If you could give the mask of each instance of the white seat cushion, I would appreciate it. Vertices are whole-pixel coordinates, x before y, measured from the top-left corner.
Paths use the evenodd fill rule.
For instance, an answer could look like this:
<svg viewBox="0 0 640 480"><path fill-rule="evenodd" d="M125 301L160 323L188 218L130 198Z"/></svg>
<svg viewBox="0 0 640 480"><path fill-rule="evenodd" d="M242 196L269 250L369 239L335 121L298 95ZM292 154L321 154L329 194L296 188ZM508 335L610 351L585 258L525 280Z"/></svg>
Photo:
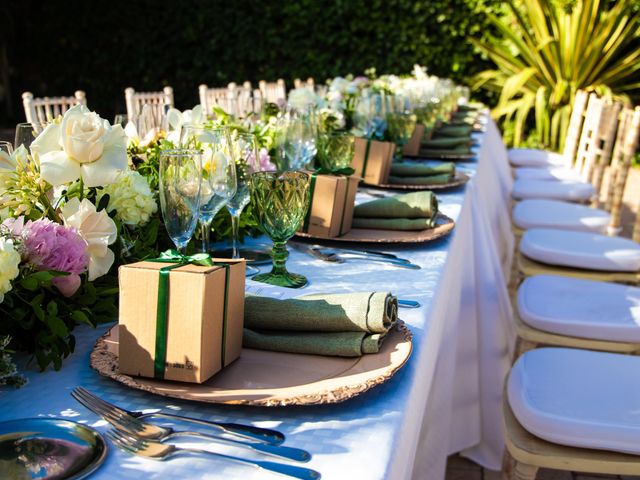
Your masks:
<svg viewBox="0 0 640 480"><path fill-rule="evenodd" d="M526 230L532 228L555 228L567 230L582 231L596 233L606 233L611 217L607 211L599 209L590 208L586 206L557 200L535 199L528 199L515 204L512 215L513 222L518 228Z"/></svg>
<svg viewBox="0 0 640 480"><path fill-rule="evenodd" d="M557 153L544 150L520 148L514 148L509 150L508 151L508 159L512 166L521 167L536 167L559 166L567 166L568 163L562 154Z"/></svg>
<svg viewBox="0 0 640 480"><path fill-rule="evenodd" d="M528 431L539 438L559 444L576 447L609 450L640 455L640 383L637 379L640 371L640 357L575 349L555 348L541 348L527 352L514 364L509 377L507 389L508 402L519 423Z"/></svg>
<svg viewBox="0 0 640 480"><path fill-rule="evenodd" d="M640 245L629 239L582 232L554 229L534 228L528 230L523 234L520 244L520 252L533 260L553 265L603 271L636 272L640 270Z"/></svg>
<svg viewBox="0 0 640 480"><path fill-rule="evenodd" d="M568 336L617 342L640 343L640 288L612 283L547 275L538 275L527 278L518 289L518 311L522 320L529 325L540 330Z"/></svg>
<svg viewBox="0 0 640 480"><path fill-rule="evenodd" d="M596 194L595 189L590 183L582 182L518 179L514 181L512 192L512 197L518 200L533 198L541 198L574 201L587 201Z"/></svg>
<svg viewBox="0 0 640 480"><path fill-rule="evenodd" d="M523 167L515 168L515 178L518 179L541 180L564 180L581 182L581 175L574 169L563 167L545 167L541 168Z"/></svg>

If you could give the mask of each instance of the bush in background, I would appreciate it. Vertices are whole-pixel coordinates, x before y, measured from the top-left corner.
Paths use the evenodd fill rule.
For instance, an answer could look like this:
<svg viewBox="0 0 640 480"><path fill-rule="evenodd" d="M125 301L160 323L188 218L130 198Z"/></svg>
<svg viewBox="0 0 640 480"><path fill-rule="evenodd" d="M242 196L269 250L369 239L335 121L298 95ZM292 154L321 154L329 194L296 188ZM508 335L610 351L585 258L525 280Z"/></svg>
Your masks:
<svg viewBox="0 0 640 480"><path fill-rule="evenodd" d="M4 49L5 62L0 51L0 70L11 73L0 77L5 86L4 97L0 101L0 125L11 126L24 119L20 94L27 89L37 95L71 95L76 88L86 90L89 107L108 118L125 110L123 90L130 85L139 90L158 90L165 85L173 86L177 108L189 108L198 102L197 87L201 82L217 88L231 82L285 79L290 87L294 78L311 76L321 82L330 77L361 72L375 66L378 72L409 73L414 63L428 65L430 73L464 82L492 64L476 54L467 37L482 38L493 29L483 10L498 12L501 2L493 0L448 0L422 1L400 0L300 0L295 2L238 0L233 2L185 0L169 2L144 0L99 2L80 0L45 2L22 0L0 7L6 26L0 33L0 47ZM7 111L7 97L12 102L12 111Z"/></svg>

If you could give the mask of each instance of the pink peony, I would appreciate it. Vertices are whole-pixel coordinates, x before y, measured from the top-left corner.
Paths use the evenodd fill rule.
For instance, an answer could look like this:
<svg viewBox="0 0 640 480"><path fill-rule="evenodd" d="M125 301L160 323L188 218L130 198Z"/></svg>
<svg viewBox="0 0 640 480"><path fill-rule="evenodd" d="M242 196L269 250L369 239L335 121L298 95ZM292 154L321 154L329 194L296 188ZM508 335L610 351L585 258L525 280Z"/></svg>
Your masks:
<svg viewBox="0 0 640 480"><path fill-rule="evenodd" d="M79 287L81 282L79 274L87 270L89 259L86 242L73 228L69 228L47 219L26 222L21 233L28 260L42 270L56 270L70 273L66 276L55 278L53 282L63 295L68 297L74 294ZM15 231L16 225L12 225Z"/></svg>
<svg viewBox="0 0 640 480"><path fill-rule="evenodd" d="M276 166L272 163L269 155L267 149L263 147L259 152L259 158L258 158L261 171L269 171L276 170Z"/></svg>

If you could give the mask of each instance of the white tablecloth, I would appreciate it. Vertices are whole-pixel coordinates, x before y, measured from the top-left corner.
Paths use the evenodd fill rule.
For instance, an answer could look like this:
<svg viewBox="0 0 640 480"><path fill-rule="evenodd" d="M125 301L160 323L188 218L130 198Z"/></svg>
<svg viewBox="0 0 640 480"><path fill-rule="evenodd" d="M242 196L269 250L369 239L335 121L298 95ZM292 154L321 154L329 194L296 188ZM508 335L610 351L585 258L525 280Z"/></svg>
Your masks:
<svg viewBox="0 0 640 480"><path fill-rule="evenodd" d="M282 430L287 436L287 444L309 450L314 455L308 466L321 472L324 479L443 479L447 455L459 451L488 468L499 469L504 441L500 432L502 383L508 368L513 335L510 326L511 314L504 276L509 272L513 240L508 215L510 177L505 149L496 126L490 120L476 160L459 166L473 177L465 188L438 194L442 211L458 222L453 236L430 243L386 248L422 266L421 271L356 261L339 264L325 263L293 250L288 265L291 271L304 273L311 283L299 293L377 290L389 290L401 298L417 300L423 305L418 309L401 309L400 315L413 331L414 351L407 365L387 383L345 403L325 406L270 408L219 406L177 401L129 389L94 373L88 365L88 354L96 338L106 329L76 328L77 349L58 372L26 372L31 383L19 390L0 390L0 420L41 416L60 417L82 422L107 432L108 425L69 397L70 391L78 384L126 408L165 409L196 417L253 424ZM137 457L112 448L104 466L91 477L128 479L153 478L204 478L249 479L268 478L270 474L215 459L188 456L161 463ZM359 193L358 202L368 199L367 194ZM245 451L220 450L250 456Z"/></svg>

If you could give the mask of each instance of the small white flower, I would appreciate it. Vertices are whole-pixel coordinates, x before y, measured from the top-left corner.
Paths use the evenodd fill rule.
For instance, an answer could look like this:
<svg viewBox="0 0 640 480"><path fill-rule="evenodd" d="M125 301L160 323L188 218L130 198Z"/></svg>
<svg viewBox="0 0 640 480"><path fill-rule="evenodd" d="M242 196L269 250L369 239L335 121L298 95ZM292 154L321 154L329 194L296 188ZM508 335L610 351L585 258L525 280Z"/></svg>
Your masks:
<svg viewBox="0 0 640 480"><path fill-rule="evenodd" d="M82 178L86 187L95 187L113 183L120 172L127 167L126 137L121 125L111 126L108 121L103 119L83 105L77 105L65 112L61 124L49 124L30 146L36 160L40 163L41 177L55 187Z"/></svg>
<svg viewBox="0 0 640 480"><path fill-rule="evenodd" d="M167 139L171 141L176 145L180 142L181 129L183 125L188 124L199 125L203 123L205 119L202 113L202 109L201 105L197 105L190 110L186 110L182 112L174 108L169 109L167 113L167 119L169 127L169 131Z"/></svg>
<svg viewBox="0 0 640 480"><path fill-rule="evenodd" d="M146 178L135 171L127 170L120 175L115 183L104 187L99 194L98 200L105 194L109 194L109 200L107 208L109 212L116 210L116 216L125 224L137 226L146 224L149 220L151 215L155 213L158 207Z"/></svg>
<svg viewBox="0 0 640 480"><path fill-rule="evenodd" d="M65 226L74 227L87 244L87 251L90 257L88 268L88 279L92 281L108 272L115 259L113 252L107 246L114 243L117 237L117 229L115 224L104 209L97 213L95 205L85 198L80 202L77 198L73 198L63 206L61 210Z"/></svg>

